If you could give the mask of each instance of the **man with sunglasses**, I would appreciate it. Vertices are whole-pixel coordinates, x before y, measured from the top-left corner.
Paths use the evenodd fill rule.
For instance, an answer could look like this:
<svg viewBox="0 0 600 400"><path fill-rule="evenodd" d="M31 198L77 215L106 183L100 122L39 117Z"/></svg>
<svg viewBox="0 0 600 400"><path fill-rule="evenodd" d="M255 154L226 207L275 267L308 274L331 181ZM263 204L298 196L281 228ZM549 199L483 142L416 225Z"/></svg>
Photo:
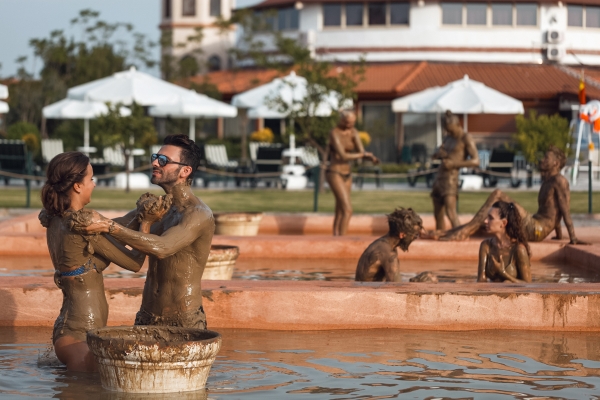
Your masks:
<svg viewBox="0 0 600 400"><path fill-rule="evenodd" d="M188 327L206 329L206 319L202 305L201 277L209 254L215 225L212 210L192 193L191 189L194 173L200 164L201 152L197 145L185 135L169 135L164 139L164 144L158 153L152 155L152 175L151 182L162 187L167 194L172 196L172 203L160 221L152 225L150 234L141 233L125 227L116 222L126 221L128 216L114 220L107 219L98 214L95 222L84 228L87 233L108 233L119 241L149 255L149 267L143 293L142 304L135 321L135 325L158 325ZM164 202L164 198L159 199L153 201Z"/></svg>

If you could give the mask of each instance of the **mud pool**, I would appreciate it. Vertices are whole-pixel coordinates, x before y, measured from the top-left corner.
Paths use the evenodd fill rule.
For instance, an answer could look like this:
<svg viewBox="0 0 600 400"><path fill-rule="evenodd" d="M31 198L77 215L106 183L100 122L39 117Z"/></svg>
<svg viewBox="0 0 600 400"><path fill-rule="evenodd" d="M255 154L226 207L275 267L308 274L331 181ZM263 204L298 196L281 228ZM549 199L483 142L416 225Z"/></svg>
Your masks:
<svg viewBox="0 0 600 400"><path fill-rule="evenodd" d="M186 394L132 395L111 393L101 388L98 375L68 373L61 367L38 366L38 354L44 351L50 343L51 330L47 328L16 328L0 327L0 398L112 399L280 399L337 399L392 398L412 399L435 398L512 399L541 398L588 399L596 398L600 392L600 344L597 333L560 333L517 331L426 332L397 330L290 332L220 329L223 339L223 345L209 376L206 392L191 392Z"/></svg>
<svg viewBox="0 0 600 400"><path fill-rule="evenodd" d="M345 258L335 259L328 258L320 259L285 259L269 258L261 259L240 257L235 266L233 279L246 280L346 281L353 281L356 267L356 259ZM420 272L429 270L435 272L441 282L476 282L477 260L446 260L443 264L438 261L430 260L409 260L401 260L402 278L405 282ZM537 260L532 262L533 282L544 283L565 283L600 282L600 270L595 271L561 262L546 262ZM49 257L39 256L28 257L20 256L0 256L0 276L53 276L54 271ZM127 278L138 277L145 278L147 267L143 267L139 273L133 273L111 264L104 272L105 278Z"/></svg>

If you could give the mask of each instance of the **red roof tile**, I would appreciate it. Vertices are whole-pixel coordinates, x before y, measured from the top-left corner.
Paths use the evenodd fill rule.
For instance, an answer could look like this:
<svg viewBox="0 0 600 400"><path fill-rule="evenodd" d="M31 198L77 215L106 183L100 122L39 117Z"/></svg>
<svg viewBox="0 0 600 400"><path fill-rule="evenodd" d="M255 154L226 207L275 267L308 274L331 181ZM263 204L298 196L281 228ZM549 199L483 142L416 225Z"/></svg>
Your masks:
<svg viewBox="0 0 600 400"><path fill-rule="evenodd" d="M545 64L495 64L473 63L400 62L398 63L373 63L367 65L363 81L359 83L356 89L359 98L374 98L389 99L410 94L435 86L443 86L453 81L462 79L466 73L473 80L481 82L490 87L521 100L536 99L552 99L561 94L577 95L579 79L576 74L556 66ZM271 80L282 74L273 70L240 70L238 71L219 71L195 77L191 80L200 83L206 78L215 85L226 98ZM600 98L600 69L591 69L586 72L587 79L596 79L599 85L587 85L586 92L589 98ZM347 71L349 67L345 65L334 66L333 73L341 68Z"/></svg>

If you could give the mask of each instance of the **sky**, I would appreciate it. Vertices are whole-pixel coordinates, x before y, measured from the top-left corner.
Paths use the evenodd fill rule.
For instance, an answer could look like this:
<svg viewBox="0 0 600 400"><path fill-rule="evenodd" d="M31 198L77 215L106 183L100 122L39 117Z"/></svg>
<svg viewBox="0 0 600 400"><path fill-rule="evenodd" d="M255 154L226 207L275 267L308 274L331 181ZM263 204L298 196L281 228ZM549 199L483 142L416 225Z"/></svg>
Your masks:
<svg viewBox="0 0 600 400"><path fill-rule="evenodd" d="M16 73L18 65L15 61L19 56L28 56L27 68L31 72L34 65L32 52L28 45L30 38L47 38L52 30L61 29L68 33L77 34L70 27L70 20L78 15L80 10L89 8L100 12L100 18L108 22L125 22L134 24L135 30L144 34L153 41L158 41L159 37L160 10L161 0L0 0L0 78L9 77ZM242 7L259 2L261 0L236 0L237 7ZM158 70L148 71L158 76ZM158 48L155 53L155 59L159 58ZM38 59L36 70L40 67Z"/></svg>

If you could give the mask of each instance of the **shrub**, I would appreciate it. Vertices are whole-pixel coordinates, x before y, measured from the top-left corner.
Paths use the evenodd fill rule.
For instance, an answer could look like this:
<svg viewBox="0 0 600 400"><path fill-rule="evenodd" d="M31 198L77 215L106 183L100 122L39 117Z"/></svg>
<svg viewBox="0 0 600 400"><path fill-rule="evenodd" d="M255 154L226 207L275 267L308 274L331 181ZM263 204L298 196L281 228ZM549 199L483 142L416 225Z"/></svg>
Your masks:
<svg viewBox="0 0 600 400"><path fill-rule="evenodd" d="M516 150L520 150L529 163L537 163L544 154L550 145L554 145L564 151L568 156L570 144L572 140L569 129L569 121L558 114L537 116L536 112L532 110L527 117L520 115L516 116L517 133L513 135L516 145Z"/></svg>
<svg viewBox="0 0 600 400"><path fill-rule="evenodd" d="M253 132L250 136L250 141L259 142L263 142L272 143L274 140L274 135L271 129L269 128L263 128L263 129Z"/></svg>
<svg viewBox="0 0 600 400"><path fill-rule="evenodd" d="M38 129L36 125L29 123L20 121L10 125L7 130L7 139L22 140L26 142L27 147L29 151L33 154L34 158L39 155L40 149L41 137Z"/></svg>

